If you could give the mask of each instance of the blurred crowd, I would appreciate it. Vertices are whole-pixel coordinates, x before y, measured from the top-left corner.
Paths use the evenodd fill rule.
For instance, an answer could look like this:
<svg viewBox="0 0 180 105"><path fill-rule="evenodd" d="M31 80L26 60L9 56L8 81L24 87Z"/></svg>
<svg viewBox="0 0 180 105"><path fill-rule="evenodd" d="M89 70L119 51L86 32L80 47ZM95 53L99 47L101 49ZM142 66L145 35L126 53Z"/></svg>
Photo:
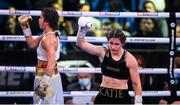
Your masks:
<svg viewBox="0 0 180 105"><path fill-rule="evenodd" d="M18 0L18 2L15 0L0 0L0 9L21 10L40 10L43 8L48 6L56 9L59 11L80 11L87 12L91 11L114 12L172 12L173 9L175 13L176 12L180 11L180 1L176 0L170 1L172 0ZM168 23L169 22L167 18L125 18L92 17L88 17L91 22L92 22L93 26L89 32L88 30L87 36L98 37L105 37L110 30L115 28L122 29L127 37L157 37L166 38L170 35ZM131 52L136 55L137 60L140 68L153 67L168 67L168 45L160 45L152 44L154 45L138 44L127 44L125 47ZM102 81L99 81L101 77L97 74L95 75L82 73L73 76L66 74L62 74L64 91L75 91L79 90L88 91L94 91L98 90L98 84ZM98 62L86 55L82 56L82 52L74 43L70 43L62 42L61 47L62 60L70 60L74 59L87 60L95 67L98 67L99 62ZM168 82L167 75L146 75L141 75L141 79L143 90L163 90L168 89ZM0 35L21 35L23 34L17 22L18 17L14 16L6 16L0 15ZM59 17L59 30L62 36L76 36L78 28L78 17ZM0 46L1 52L10 51L20 51L27 52L30 50L25 42L5 41L1 41ZM31 25L32 35L41 35L42 33L38 26L38 17L34 16ZM17 78L17 74L0 72L0 87L5 84L9 87L7 78L9 78L8 76L12 74ZM157 98L153 97L151 98L144 98L144 102L150 104L155 104L159 103L162 97ZM78 97L70 97L65 99L65 103L70 104L80 101ZM24 75L18 75L18 78L23 80L28 78L31 82L34 75L30 74L28 75L24 73ZM176 37L180 37L180 21L177 17L176 24ZM177 85L177 89L180 89L180 76L176 74ZM175 60L176 68L180 68L180 60L178 56ZM78 65L71 65L71 67L92 67L84 64ZM153 50L158 52L160 48L164 48L160 52L166 51L165 54L161 54L153 53ZM20 83L27 88L20 89L23 90L28 90L29 86L33 85L27 85L25 86L26 82ZM93 102L93 97L89 97L85 102ZM180 51L180 47L177 43L176 51ZM79 55L75 52L80 52L80 57ZM21 85L17 83L16 87ZM101 43L105 45L107 43ZM6 89L6 86L3 88ZM156 57L160 57L159 59ZM9 83L12 84L13 82Z"/></svg>
<svg viewBox="0 0 180 105"><path fill-rule="evenodd" d="M102 0L104 1L98 0L64 0L66 1L60 0L20 0L21 4L17 3L16 1L6 0L0 0L0 9L21 10L39 10L46 6L52 7L60 11L80 11L87 12L91 11L114 12L166 12L171 11L172 6L175 11L179 11L179 7L178 0L174 0L172 3L170 0L158 0L158 2L155 0L133 0L129 1L119 0ZM169 37L168 26L168 18L122 18L114 17L116 18L110 17L89 17L89 20L93 23L93 28L88 32L87 36L103 37L113 28L122 29L127 37ZM0 31L1 35L23 35L17 22L17 16L0 16ZM61 35L68 36L76 36L77 30L78 29L77 25L77 21L78 17L59 17L59 30L61 31ZM27 50L27 47L25 43L15 42L7 42L1 44L1 49L7 49L5 50L12 49L16 50L18 49ZM38 28L38 17L34 15L31 25L33 35L39 35L43 32ZM74 44L70 43L62 43L61 50L62 53L65 54L70 50L78 50ZM179 23L177 19L177 27Z"/></svg>

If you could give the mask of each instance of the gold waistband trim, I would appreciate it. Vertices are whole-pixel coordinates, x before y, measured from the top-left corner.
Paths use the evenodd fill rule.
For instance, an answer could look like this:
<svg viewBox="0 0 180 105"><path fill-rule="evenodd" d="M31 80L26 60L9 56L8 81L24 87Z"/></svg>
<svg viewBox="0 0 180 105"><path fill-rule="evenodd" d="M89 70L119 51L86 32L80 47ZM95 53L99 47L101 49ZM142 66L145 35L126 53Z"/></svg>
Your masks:
<svg viewBox="0 0 180 105"><path fill-rule="evenodd" d="M37 68L36 66L36 75L39 76L43 76L45 73L46 68ZM56 75L58 72L58 68L56 67L53 71L53 75Z"/></svg>

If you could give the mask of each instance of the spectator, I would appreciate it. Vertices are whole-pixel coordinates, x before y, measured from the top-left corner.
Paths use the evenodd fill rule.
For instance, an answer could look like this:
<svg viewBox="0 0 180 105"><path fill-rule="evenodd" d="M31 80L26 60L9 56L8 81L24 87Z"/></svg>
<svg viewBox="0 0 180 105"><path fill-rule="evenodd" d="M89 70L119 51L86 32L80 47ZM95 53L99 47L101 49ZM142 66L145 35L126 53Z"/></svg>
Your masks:
<svg viewBox="0 0 180 105"><path fill-rule="evenodd" d="M110 31L111 29L112 31L113 25L110 19L104 19L101 24L101 34L99 36L103 37L107 37L106 36Z"/></svg>
<svg viewBox="0 0 180 105"><path fill-rule="evenodd" d="M90 29L89 32L88 31L87 36L98 36L98 33L100 33L101 21L95 17L88 17L89 21L91 21L92 25L91 31ZM83 3L85 4L80 4L79 6L79 10L83 12L90 12L91 11L91 7L90 7L89 3Z"/></svg>
<svg viewBox="0 0 180 105"><path fill-rule="evenodd" d="M106 1L108 3L104 4L107 6L101 11L108 12L127 12L131 11L129 10L125 7L124 2L123 0L110 0ZM122 25L122 29L127 31L131 33L132 32L133 32L135 27L133 26L134 24L134 18L130 18L126 17L128 18L122 18L116 17L112 18L114 17L110 18L109 18L112 22L116 22L120 24L121 27ZM101 18L103 17L99 18L102 20L104 19L108 19L105 17Z"/></svg>
<svg viewBox="0 0 180 105"><path fill-rule="evenodd" d="M98 84L94 82L93 77L95 77L91 74L87 73L78 73L77 75L78 81L72 84L68 85L68 90L71 91L97 91L98 89ZM79 97L75 97L67 98L65 103L68 104L86 104L90 103L92 104L94 100L95 97L93 96L94 97L89 96L91 97L86 96L88 97L83 97L77 96ZM86 67L88 66L84 66L84 65L81 67Z"/></svg>
<svg viewBox="0 0 180 105"><path fill-rule="evenodd" d="M139 18L137 19L138 25L137 23L138 30L135 32L134 32L132 36L135 37L161 37L162 35L157 24L155 20L151 18ZM128 46L128 48L137 49L154 49L158 47L158 45L152 44L132 44Z"/></svg>
<svg viewBox="0 0 180 105"><path fill-rule="evenodd" d="M168 27L166 18L155 18L156 22L157 20L157 25L160 27L161 31L163 37L168 37ZM146 1L145 3L144 1L143 7L143 11L146 12L158 12L158 10L156 8L155 4L151 1Z"/></svg>
<svg viewBox="0 0 180 105"><path fill-rule="evenodd" d="M180 22L178 21L177 20L176 31L176 38L180 38ZM177 46L176 47L177 51L180 51L180 44L176 43Z"/></svg>
<svg viewBox="0 0 180 105"><path fill-rule="evenodd" d="M150 85L150 81L154 78L150 75L144 74L140 74L141 80L141 82L143 90L145 90L149 89ZM135 55L135 57L138 63L139 69L144 69L146 66L144 57L141 55Z"/></svg>
<svg viewBox="0 0 180 105"><path fill-rule="evenodd" d="M179 22L176 26L176 37L179 38L180 38L180 24Z"/></svg>
<svg viewBox="0 0 180 105"><path fill-rule="evenodd" d="M160 31L158 30L159 28L156 21L152 18L140 18L142 19L138 19L138 23L139 27L138 26L139 30L138 28L137 32L133 33L133 36L136 37L161 37L162 35Z"/></svg>
<svg viewBox="0 0 180 105"><path fill-rule="evenodd" d="M113 22L109 19L104 19L103 21L102 19L101 27L101 31L100 35L97 36L105 37L106 37L106 36L113 28L116 29L121 29L125 35L126 36L130 36L130 33L127 31L123 30L121 25L117 22Z"/></svg>
<svg viewBox="0 0 180 105"><path fill-rule="evenodd" d="M166 6L165 0L157 0L159 1L155 0L140 0L139 3L139 10L142 10L143 8L143 6L144 2L149 1L153 2L158 12L161 12L165 10Z"/></svg>
<svg viewBox="0 0 180 105"><path fill-rule="evenodd" d="M160 105L163 105L161 104L165 105L169 104L174 105L179 105L180 103L180 96L173 97L169 96L171 97L163 97L159 102ZM180 90L180 74L179 73L175 73L174 75L175 79L175 88L176 90ZM180 68L180 57L175 57L174 68ZM164 87L165 90L169 90L169 85L166 83Z"/></svg>
<svg viewBox="0 0 180 105"><path fill-rule="evenodd" d="M135 57L137 61L139 68L140 69L146 68L145 67L145 61L143 57L144 56L139 55L135 55ZM146 76L142 74L140 74L141 84L142 84L142 88L144 91L144 87L146 82L145 79L146 81Z"/></svg>
<svg viewBox="0 0 180 105"><path fill-rule="evenodd" d="M4 22L4 26L3 29L2 34L7 35L20 35L21 33L21 31L19 25L17 23L16 16L7 16L9 17L5 18ZM18 51L23 50L23 51L27 50L27 47L25 42L7 41L9 42L1 42L1 45L2 49L7 50L20 50ZM11 10L15 10L15 8L13 7L8 8Z"/></svg>

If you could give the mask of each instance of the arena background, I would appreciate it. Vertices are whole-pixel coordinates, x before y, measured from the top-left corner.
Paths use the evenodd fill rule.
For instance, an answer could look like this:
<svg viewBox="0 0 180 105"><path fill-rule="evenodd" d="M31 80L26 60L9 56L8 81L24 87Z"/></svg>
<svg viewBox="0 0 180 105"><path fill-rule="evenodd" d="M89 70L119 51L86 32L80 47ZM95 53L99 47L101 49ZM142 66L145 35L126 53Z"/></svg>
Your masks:
<svg viewBox="0 0 180 105"><path fill-rule="evenodd" d="M36 53L35 49L28 49L25 42L0 42L0 65L9 66L7 65L16 66L35 66L37 58L36 57ZM132 53L143 56L146 63L146 67L153 68L168 68L169 64L169 44L137 44L133 43L131 44L126 44L126 49ZM34 74L30 73L0 72L0 91L33 91L33 82ZM17 4L17 0L11 1L13 0L0 0L0 9L7 9L11 6L15 7L18 10L39 10L46 6L50 6L51 3L58 2L55 0L18 0ZM61 53L60 61L67 60L87 60L95 67L99 67L99 61L97 57L88 54L82 51L79 48L71 46L76 46L75 43L72 43L66 53ZM0 97L0 104L7 103L7 104L18 103L32 103L32 97L16 98L6 98ZM165 6L164 12L178 12L179 10L180 4L178 0L165 0L166 8ZM77 8L80 1L83 2L83 0L64 0L63 5L64 11L70 11L74 10L78 11ZM132 11L138 11L139 9L138 5L141 0L123 0L124 4L128 10ZM166 75L157 75L153 77L159 81L154 82L155 86L150 89L155 90L163 90L163 84L160 84L166 80ZM98 0L84 0L85 2L89 2L92 7L94 6L93 11L101 11L104 6L99 4L107 3L108 0L104 0L98 3ZM37 21L38 17L33 17L33 22L31 27L33 34L38 34L39 30ZM4 34L4 20L8 16L0 16L0 34ZM148 103L158 103L160 97L151 97L144 102ZM16 47L12 48L6 48L5 45L16 44ZM97 2L96 9L93 3L93 2ZM99 78L96 78L96 82L100 83ZM19 27L16 29L19 31L18 34L23 34L18 29ZM67 84L63 80L63 87ZM176 56L180 55L179 51L177 51ZM70 9L68 5L74 5ZM71 20L73 18L66 18ZM140 46L147 46L143 47Z"/></svg>

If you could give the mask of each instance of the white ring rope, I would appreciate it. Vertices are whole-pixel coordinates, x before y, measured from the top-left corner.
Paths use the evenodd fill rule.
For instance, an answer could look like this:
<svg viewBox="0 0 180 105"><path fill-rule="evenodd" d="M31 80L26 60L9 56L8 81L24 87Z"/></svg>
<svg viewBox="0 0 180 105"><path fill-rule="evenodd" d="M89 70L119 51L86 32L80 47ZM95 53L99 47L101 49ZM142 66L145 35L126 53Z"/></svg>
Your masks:
<svg viewBox="0 0 180 105"><path fill-rule="evenodd" d="M0 95L0 97L32 97L34 93L33 91L6 91L2 92L1 90ZM98 92L99 91L64 91L63 94L64 97L79 96L96 96ZM170 96L171 94L171 92L169 91L143 91L142 94L142 96L154 97L163 96ZM134 91L129 91L129 94L131 97L134 96ZM180 91L176 91L178 97L179 95L180 97Z"/></svg>
<svg viewBox="0 0 180 105"><path fill-rule="evenodd" d="M127 38L126 42L129 43L167 43L168 45L169 41L169 38L155 38L141 37L142 38L138 37L127 37ZM25 37L22 35L0 35L0 41L25 41ZM104 42L108 42L107 41L106 37L86 37L87 41L92 42L100 43ZM60 36L61 42L76 42L76 37L74 36ZM176 43L180 43L180 38L176 38ZM36 37L38 36L34 36L32 37Z"/></svg>
<svg viewBox="0 0 180 105"><path fill-rule="evenodd" d="M82 72L87 73L101 73L100 68L96 68L80 67L74 67L70 68L62 67L58 67L59 72L66 73L78 73ZM4 71L7 72L35 72L35 67L31 66L0 66L0 72ZM144 74L167 74L167 69L165 68L145 68L143 69L139 69L139 73ZM180 73L180 69L174 69L174 73Z"/></svg>
<svg viewBox="0 0 180 105"><path fill-rule="evenodd" d="M155 18L167 18L169 17L169 13L168 12L164 13L166 12L155 13L157 12L153 13L145 12L91 12L93 11L89 12L73 11L58 11L59 16L70 17L76 17L85 16L102 17L126 17L124 18L131 17L138 17ZM36 16L40 16L41 12L42 11L36 10L9 10L1 9L0 11L0 15L27 15ZM180 17L180 14L178 13L176 13L177 18L179 15Z"/></svg>

